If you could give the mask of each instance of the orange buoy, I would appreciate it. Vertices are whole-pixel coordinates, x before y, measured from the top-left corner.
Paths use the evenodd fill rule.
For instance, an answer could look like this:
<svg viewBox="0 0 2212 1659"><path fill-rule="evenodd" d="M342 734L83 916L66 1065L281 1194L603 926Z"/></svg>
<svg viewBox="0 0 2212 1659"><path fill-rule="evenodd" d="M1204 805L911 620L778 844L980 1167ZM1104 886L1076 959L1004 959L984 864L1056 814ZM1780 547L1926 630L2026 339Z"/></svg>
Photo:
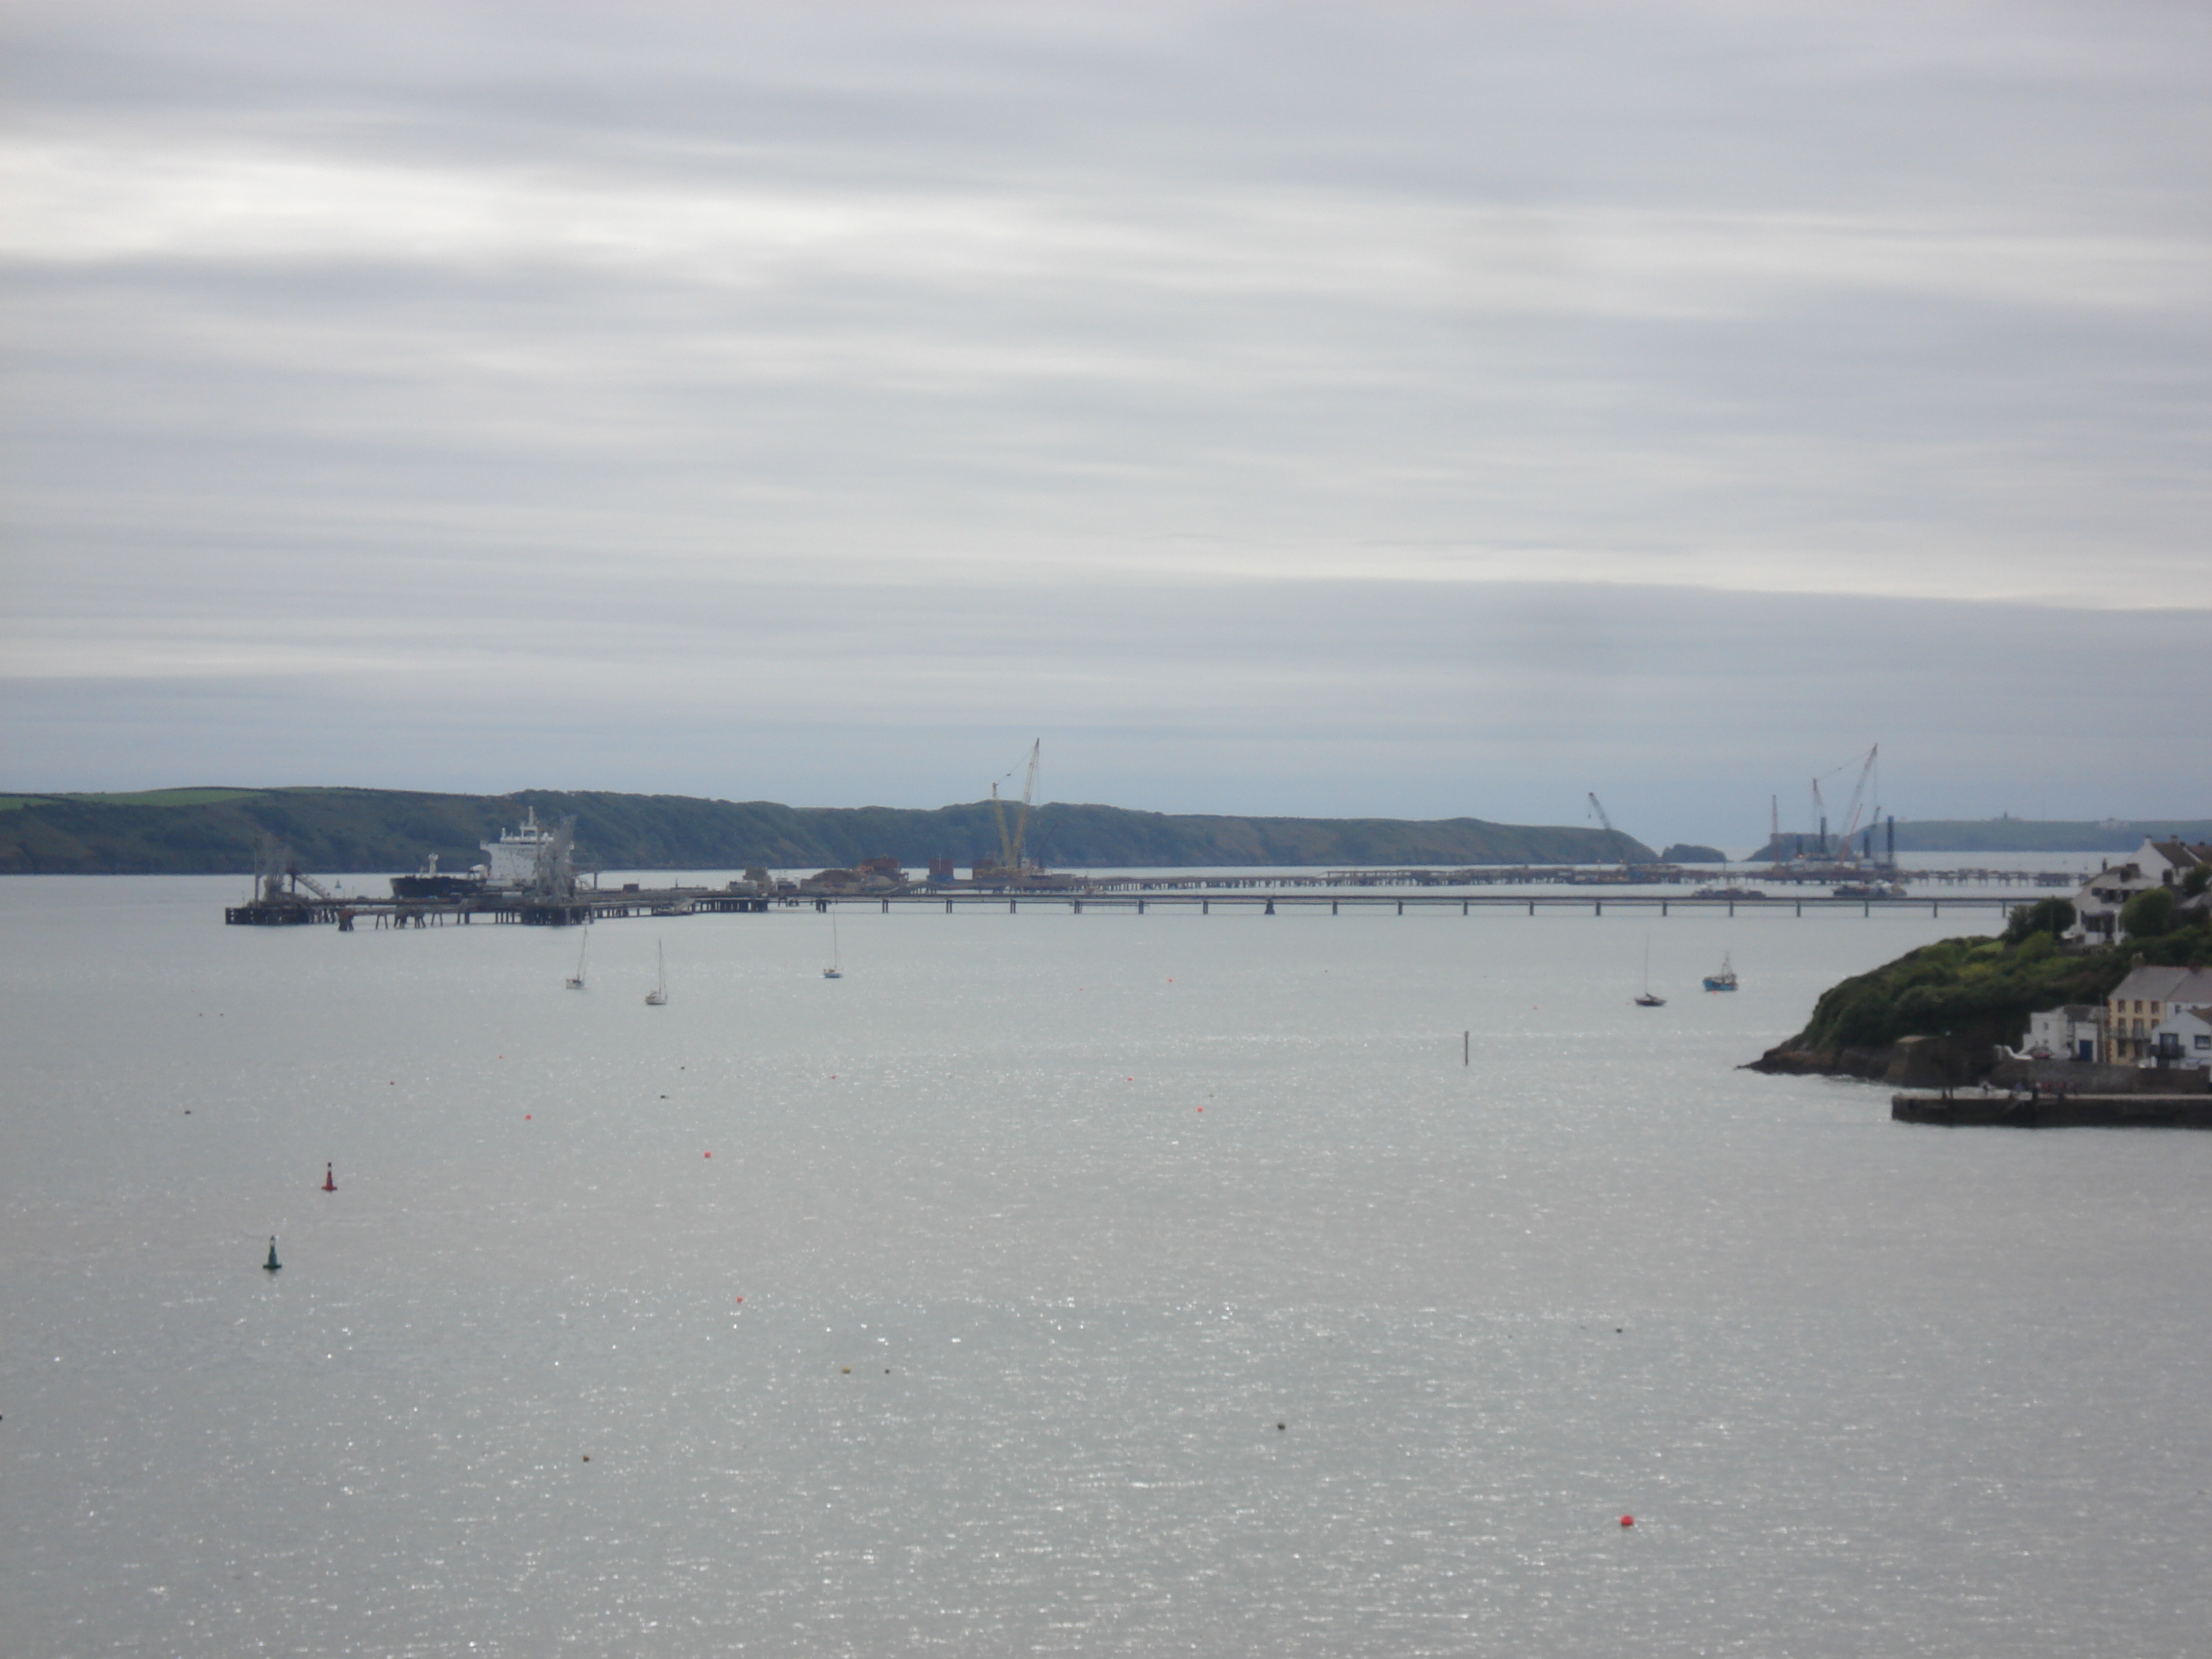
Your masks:
<svg viewBox="0 0 2212 1659"><path fill-rule="evenodd" d="M329 1194L337 1191L331 1164L326 1161L326 1170L325 1182L319 1189Z"/></svg>
<svg viewBox="0 0 2212 1659"><path fill-rule="evenodd" d="M1623 1528L1632 1528L1636 1523L1632 1515L1624 1514L1620 1516L1620 1524Z"/></svg>

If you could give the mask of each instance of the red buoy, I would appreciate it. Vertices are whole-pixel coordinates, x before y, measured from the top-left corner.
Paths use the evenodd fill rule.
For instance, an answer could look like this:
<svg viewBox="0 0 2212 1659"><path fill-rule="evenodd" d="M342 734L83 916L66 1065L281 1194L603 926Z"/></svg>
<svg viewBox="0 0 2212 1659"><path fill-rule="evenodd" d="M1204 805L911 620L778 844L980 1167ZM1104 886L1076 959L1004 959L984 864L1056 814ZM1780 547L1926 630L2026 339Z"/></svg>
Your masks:
<svg viewBox="0 0 2212 1659"><path fill-rule="evenodd" d="M326 1171L325 1181L321 1188L324 1192L334 1192L337 1189L335 1183L331 1164L326 1162Z"/></svg>
<svg viewBox="0 0 2212 1659"><path fill-rule="evenodd" d="M1625 1528L1631 1528L1636 1524L1632 1515L1624 1514L1620 1516L1620 1526Z"/></svg>

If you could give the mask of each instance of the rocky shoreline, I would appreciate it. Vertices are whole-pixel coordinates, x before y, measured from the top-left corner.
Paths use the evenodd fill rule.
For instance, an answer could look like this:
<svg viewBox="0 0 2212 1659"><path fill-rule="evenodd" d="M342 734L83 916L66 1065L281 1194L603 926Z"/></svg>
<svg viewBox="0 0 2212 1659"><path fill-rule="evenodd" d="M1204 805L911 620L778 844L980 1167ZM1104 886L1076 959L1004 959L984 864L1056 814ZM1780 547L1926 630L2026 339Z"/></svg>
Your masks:
<svg viewBox="0 0 2212 1659"><path fill-rule="evenodd" d="M1858 1079L1909 1088L1979 1084L1992 1078L1999 1063L1993 1046L1947 1036L1910 1036L1874 1048L1815 1048L1808 1045L1802 1032L1740 1068L1774 1075L1813 1075Z"/></svg>
<svg viewBox="0 0 2212 1659"><path fill-rule="evenodd" d="M1945 1036L1911 1036L1875 1048L1819 1049L1804 1045L1802 1034L1740 1068L1769 1074L1824 1076L1882 1083L1900 1089L1948 1090L1981 1086L2075 1095L2123 1096L2136 1093L2202 1095L2212 1081L2204 1072L2148 1071L2130 1065L2006 1057L1993 1045Z"/></svg>

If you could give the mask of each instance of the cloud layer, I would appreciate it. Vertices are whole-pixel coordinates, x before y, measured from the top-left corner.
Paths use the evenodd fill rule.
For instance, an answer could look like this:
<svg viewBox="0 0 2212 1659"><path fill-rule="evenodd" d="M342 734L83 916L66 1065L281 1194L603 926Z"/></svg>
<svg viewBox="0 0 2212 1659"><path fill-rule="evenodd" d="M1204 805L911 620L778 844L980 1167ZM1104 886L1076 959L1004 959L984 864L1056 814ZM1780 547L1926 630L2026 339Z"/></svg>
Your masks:
<svg viewBox="0 0 2212 1659"><path fill-rule="evenodd" d="M1901 675L1923 695L1860 726L1955 785L1950 734L1981 728L2010 671L1900 657L1901 641L1987 638L2151 664L2212 617L2205 434L2212 277L2205 17L2187 8L1868 7L1834 17L1735 6L1347 7L1177 7L15 8L0 256L9 312L5 765L17 783L63 787L253 772L275 751L325 781L617 784L831 801L972 794L976 744L1034 726L1125 732L1126 754L1076 793L1164 807L1514 813L1432 787L1502 763L1525 775L1512 799L1575 800L1595 775L1729 775L1742 793L1785 756L1674 726L1665 764L1629 761L1589 723L1537 745L1486 720L1522 637L1489 637L1495 618L1548 615L1540 679L1618 690L1624 615L1663 618L1688 648L1718 614L1761 648L1651 649L1639 708L1787 708L1815 672L1814 706L1849 708ZM2138 738L2125 749L2126 802L2078 772L2051 811L2191 810L2203 785L2145 787ZM318 700L346 714L375 777L309 766ZM2043 708L2051 737L2086 742L2109 712L2092 696ZM401 734L429 707L453 711L435 760ZM656 704L684 743L639 748L633 721ZM1877 635L1830 650L1839 601ZM1809 765L1835 744L1813 716L1795 734ZM1467 657L1427 625L1461 619ZM748 777L702 755L754 753Z"/></svg>

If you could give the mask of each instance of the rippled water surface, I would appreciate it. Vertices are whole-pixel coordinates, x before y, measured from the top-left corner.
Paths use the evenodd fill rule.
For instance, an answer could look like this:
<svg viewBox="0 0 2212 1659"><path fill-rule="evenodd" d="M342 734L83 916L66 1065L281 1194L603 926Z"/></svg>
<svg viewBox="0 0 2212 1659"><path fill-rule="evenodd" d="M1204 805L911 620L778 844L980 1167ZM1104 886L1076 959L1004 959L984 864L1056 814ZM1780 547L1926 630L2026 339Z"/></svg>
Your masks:
<svg viewBox="0 0 2212 1659"><path fill-rule="evenodd" d="M588 991L564 991L581 934L489 926L400 933L224 929L230 880L16 878L0 884L6 1055L0 1182L7 1285L0 1407L0 1650L10 1655L2202 1654L2212 1574L2212 1372L2205 1333L2212 1136L1893 1127L1881 1090L1733 1069L1800 1024L1820 988L1934 936L1993 925L1975 916L1194 914L848 915L842 981L823 981L828 924L812 913L609 922L591 930ZM1745 980L1735 998L1697 991L1726 950ZM655 941L666 945L671 1002L647 1008ZM1633 1009L1646 939L1664 1010Z"/></svg>

